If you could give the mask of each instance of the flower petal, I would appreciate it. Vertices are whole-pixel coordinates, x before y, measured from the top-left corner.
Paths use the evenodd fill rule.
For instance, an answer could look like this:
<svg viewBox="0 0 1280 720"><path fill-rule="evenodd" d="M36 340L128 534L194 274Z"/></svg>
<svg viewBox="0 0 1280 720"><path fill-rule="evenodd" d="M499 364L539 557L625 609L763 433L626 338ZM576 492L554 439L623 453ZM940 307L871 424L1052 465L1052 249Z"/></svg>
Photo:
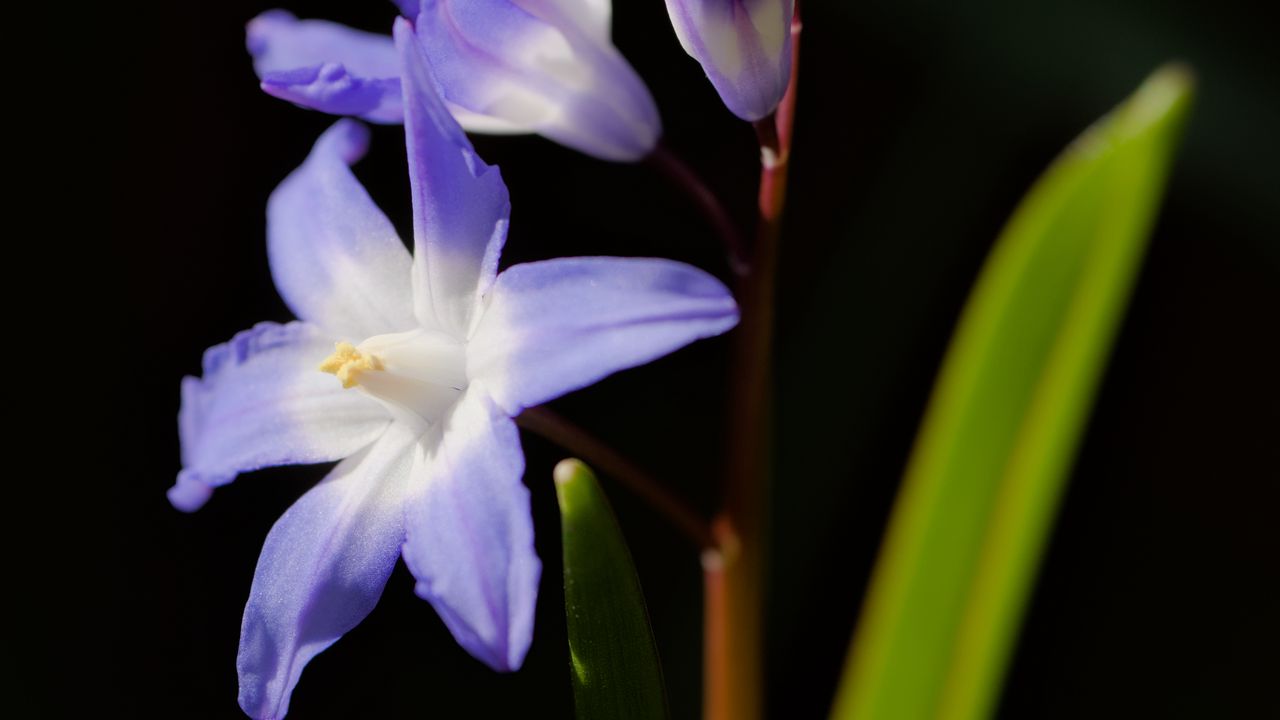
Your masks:
<svg viewBox="0 0 1280 720"><path fill-rule="evenodd" d="M263 323L236 335L230 342L210 348L204 355L203 378L184 378L179 423L183 468L168 498L182 511L196 511L208 498L214 487L231 482L238 473L275 465L327 462L340 459L370 444L383 432L391 418L382 405L358 392L344 391L334 377L320 372L316 367L333 349L333 341L311 325L296 322L285 325Z"/></svg>
<svg viewBox="0 0 1280 720"><path fill-rule="evenodd" d="M307 160L275 189L268 202L268 255L277 288L290 308L302 319L318 325L339 338L357 342L369 336L407 330L417 326L412 310L411 257L387 217L379 210L348 166L363 157L368 141L368 128L352 120L339 120L318 139Z"/></svg>
<svg viewBox="0 0 1280 720"><path fill-rule="evenodd" d="M472 133L494 135L509 135L528 134L532 133L533 129L503 119L476 113L449 102L445 101L445 105L452 116L465 131Z"/></svg>
<svg viewBox="0 0 1280 720"><path fill-rule="evenodd" d="M406 504L405 561L417 580L416 592L433 605L460 644L475 657L498 671L518 670L530 645L541 565L534 548L529 493L521 481L524 460L515 423L495 406L482 387L473 382L454 408L421 445Z"/></svg>
<svg viewBox="0 0 1280 720"><path fill-rule="evenodd" d="M592 38L601 43L609 44L612 7L612 0L513 0L514 3L529 12L540 17L557 17L563 20L557 24L573 23Z"/></svg>
<svg viewBox="0 0 1280 720"><path fill-rule="evenodd" d="M698 339L721 334L736 325L739 311L727 287L707 273L684 264L657 258L561 258L517 265L500 274L468 350L468 375L486 385L495 401L511 415L597 381L613 372L646 363Z"/></svg>
<svg viewBox="0 0 1280 720"><path fill-rule="evenodd" d="M359 116L374 122L399 123L402 118L398 60L390 37L362 31L322 20L300 20L285 10L272 10L260 14L247 24L246 43L264 91L279 98L328 113Z"/></svg>
<svg viewBox="0 0 1280 720"><path fill-rule="evenodd" d="M397 18L394 28L396 43L401 55L405 84L406 137L412 193L415 240L413 279L416 316L423 325L445 329L464 339L469 331L474 307L493 281L507 230L510 207L509 196L499 171L483 162L441 101L428 61L407 20Z"/></svg>
<svg viewBox="0 0 1280 720"><path fill-rule="evenodd" d="M326 479L302 496L275 524L266 539L258 564L243 618L237 666L240 680L240 706L254 718L282 718L286 714L291 693L308 661L354 627L374 608L397 561L403 539L403 493L418 435L397 422L371 447L341 462Z"/></svg>
<svg viewBox="0 0 1280 720"><path fill-rule="evenodd" d="M584 0L423 0L415 26L446 100L474 112L498 118L535 131L555 141L602 159L633 162L652 151L662 130L654 99L635 71L607 39L607 17L586 18L577 6L588 7Z"/></svg>
<svg viewBox="0 0 1280 720"><path fill-rule="evenodd" d="M736 115L748 121L758 120L772 113L783 96L789 82L791 62L791 40L790 29L795 0L667 0L668 11L679 40L688 54L698 60L727 107Z"/></svg>
<svg viewBox="0 0 1280 720"><path fill-rule="evenodd" d="M402 15L411 20L417 17L419 13L419 0L393 0L394 4L400 9Z"/></svg>

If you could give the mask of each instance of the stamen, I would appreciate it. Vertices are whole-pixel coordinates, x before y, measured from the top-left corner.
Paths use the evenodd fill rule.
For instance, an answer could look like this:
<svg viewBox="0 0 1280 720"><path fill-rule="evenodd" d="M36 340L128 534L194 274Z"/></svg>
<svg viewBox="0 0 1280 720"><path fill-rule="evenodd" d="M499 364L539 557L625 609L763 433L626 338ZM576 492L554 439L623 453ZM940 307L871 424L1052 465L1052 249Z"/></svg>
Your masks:
<svg viewBox="0 0 1280 720"><path fill-rule="evenodd" d="M320 364L319 369L324 372L334 374L341 382L343 387L349 389L359 384L359 374L365 371L380 371L384 369L383 363L377 356L362 352L353 345L344 341L336 342L336 350Z"/></svg>

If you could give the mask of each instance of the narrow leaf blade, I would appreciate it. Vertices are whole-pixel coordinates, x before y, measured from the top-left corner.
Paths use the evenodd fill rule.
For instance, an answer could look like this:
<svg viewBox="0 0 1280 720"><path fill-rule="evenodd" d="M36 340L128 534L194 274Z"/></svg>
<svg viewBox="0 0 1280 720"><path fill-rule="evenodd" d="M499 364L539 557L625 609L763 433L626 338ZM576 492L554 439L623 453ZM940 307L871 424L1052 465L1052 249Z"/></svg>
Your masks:
<svg viewBox="0 0 1280 720"><path fill-rule="evenodd" d="M991 716L1042 552L1108 356L1146 245L1191 96L1190 74L1172 65L1155 72L1134 95L1070 146L1034 185L1001 234L964 311L944 364L906 473L857 630L832 717L840 720L976 719Z"/></svg>
<svg viewBox="0 0 1280 720"><path fill-rule="evenodd" d="M565 596L572 679L576 713L580 720L604 718L655 720L669 717L658 655L637 575L623 536L607 501L590 469L578 460L565 460L556 467L554 475L561 514Z"/></svg>

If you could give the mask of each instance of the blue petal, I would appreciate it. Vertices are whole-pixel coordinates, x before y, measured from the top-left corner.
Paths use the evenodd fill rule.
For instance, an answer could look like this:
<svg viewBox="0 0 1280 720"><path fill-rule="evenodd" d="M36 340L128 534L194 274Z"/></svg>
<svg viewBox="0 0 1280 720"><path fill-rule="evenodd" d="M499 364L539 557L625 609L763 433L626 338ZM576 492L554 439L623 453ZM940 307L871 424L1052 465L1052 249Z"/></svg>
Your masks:
<svg viewBox="0 0 1280 720"><path fill-rule="evenodd" d="M204 355L203 378L184 378L179 423L183 468L168 496L174 505L185 512L197 509L208 499L214 487L231 482L237 474L268 466L324 462L340 459L375 441L391 420L383 406L361 394L344 390L334 378L318 371L317 366L333 350L333 340L310 325L264 323L236 335L230 342L210 348Z"/></svg>
<svg viewBox="0 0 1280 720"><path fill-rule="evenodd" d="M507 230L510 206L507 189L498 170L481 162L462 130L442 104L429 63L408 22L400 17L394 25L395 40L401 55L404 79L406 136L412 194L415 243L413 276L415 312L420 322L464 337L468 334L474 307L493 281Z"/></svg>
<svg viewBox="0 0 1280 720"><path fill-rule="evenodd" d="M341 339L357 342L373 335L403 331L417 327L412 310L411 257L389 220L377 207L348 167L362 157L367 147L368 129L356 121L340 120L318 139L307 160L274 191L268 202L268 252L275 284L285 301L300 318L316 324Z"/></svg>
<svg viewBox="0 0 1280 720"><path fill-rule="evenodd" d="M601 13L598 2L583 2L581 6L574 0L422 0L416 28L447 100L470 111L508 121L513 125L528 128L567 146L607 160L635 161L650 153L661 133L661 123L654 101L644 83L607 38L607 12Z"/></svg>
<svg viewBox="0 0 1280 720"><path fill-rule="evenodd" d="M284 718L292 691L308 661L362 621L375 606L400 553L403 536L403 494L417 438L405 425L395 424L376 444L340 463L325 480L301 497L275 524L264 543L244 614L237 665L240 681L240 706L253 718Z"/></svg>
<svg viewBox="0 0 1280 720"><path fill-rule="evenodd" d="M406 506L406 541L403 557L417 580L416 592L433 605L462 647L496 671L510 671L520 668L531 641L541 564L534 549L529 493L521 482L524 461L515 424L493 404L481 387L474 383L424 443L412 476Z"/></svg>
<svg viewBox="0 0 1280 720"><path fill-rule="evenodd" d="M418 0L393 0L399 9L402 15L410 19L416 18L419 12L419 4Z"/></svg>
<svg viewBox="0 0 1280 720"><path fill-rule="evenodd" d="M603 43L610 43L610 31L612 8L612 0L514 0L518 5L534 15L545 18L552 18L549 22L563 26L574 24L594 39Z"/></svg>
<svg viewBox="0 0 1280 720"><path fill-rule="evenodd" d="M338 24L319 20L300 20L284 10L271 10L261 14L247 24L246 43L265 91L280 98L327 113L359 116L374 122L399 123L402 116L397 58L390 37L352 29Z"/></svg>
<svg viewBox="0 0 1280 720"><path fill-rule="evenodd" d="M785 93L789 81L791 62L791 42L790 29L795 0L667 0L668 11L677 34L685 50L700 63L727 107L736 115L748 121L758 120L772 113Z"/></svg>
<svg viewBox="0 0 1280 720"><path fill-rule="evenodd" d="M697 339L721 334L736 325L739 311L727 287L707 273L682 263L662 259L566 258L511 266L496 279L491 299L468 348L468 376L487 385L495 401L511 415L592 383L616 371L649 362Z"/></svg>

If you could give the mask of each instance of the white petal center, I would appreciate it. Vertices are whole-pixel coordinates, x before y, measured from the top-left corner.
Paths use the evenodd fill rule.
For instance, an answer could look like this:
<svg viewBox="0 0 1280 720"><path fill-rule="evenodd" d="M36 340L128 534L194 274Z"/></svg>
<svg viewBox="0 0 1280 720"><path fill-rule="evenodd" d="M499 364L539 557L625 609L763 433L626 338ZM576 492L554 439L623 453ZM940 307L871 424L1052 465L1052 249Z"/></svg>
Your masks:
<svg viewBox="0 0 1280 720"><path fill-rule="evenodd" d="M345 341L336 343L336 351L320 363L319 370L335 375L345 388L355 388L397 409L413 413L429 423L436 422L468 386L465 370L465 345L448 334L421 329L411 331L373 336L355 345Z"/></svg>

